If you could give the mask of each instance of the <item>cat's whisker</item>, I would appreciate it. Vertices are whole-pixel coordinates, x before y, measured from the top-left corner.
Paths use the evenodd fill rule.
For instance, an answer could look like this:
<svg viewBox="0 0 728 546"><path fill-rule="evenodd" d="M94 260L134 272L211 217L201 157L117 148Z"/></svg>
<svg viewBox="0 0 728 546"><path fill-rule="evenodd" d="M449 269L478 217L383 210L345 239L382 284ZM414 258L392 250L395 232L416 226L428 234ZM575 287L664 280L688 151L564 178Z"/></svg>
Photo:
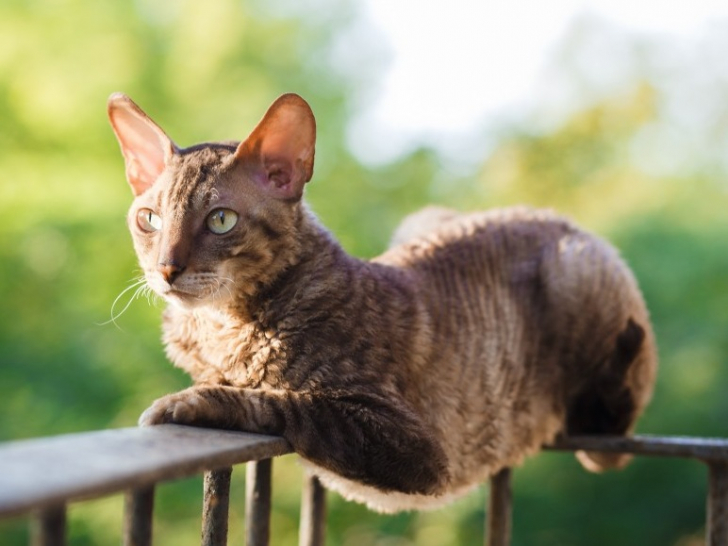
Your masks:
<svg viewBox="0 0 728 546"><path fill-rule="evenodd" d="M210 282L207 283L205 293L206 291L206 295L201 294L197 299L209 298L214 301L218 296L220 292L222 283L218 277L213 276Z"/></svg>
<svg viewBox="0 0 728 546"><path fill-rule="evenodd" d="M232 278L226 277L216 277L215 280L217 284L217 288L215 290L212 295L212 300L216 299L220 297L223 289L224 288L227 292L228 297L232 298L233 294L230 285L234 282Z"/></svg>
<svg viewBox="0 0 728 546"><path fill-rule="evenodd" d="M152 305L156 306L159 302L161 298L159 297L157 293L152 290L147 284L143 289L142 294L146 299L149 305L152 306Z"/></svg>
<svg viewBox="0 0 728 546"><path fill-rule="evenodd" d="M210 296L212 300L216 300L219 295L222 287L222 283L220 279L216 278L213 278L214 282L216 283L216 287L211 290L211 294Z"/></svg>
<svg viewBox="0 0 728 546"><path fill-rule="evenodd" d="M145 278L142 276L132 280L132 284L126 288L116 297L111 306L111 315L110 319L98 325L103 326L113 323L118 329L119 325L115 321L125 313L132 303L147 287ZM121 311L115 312L116 307L119 302L124 296L126 294L134 289L133 293Z"/></svg>
<svg viewBox="0 0 728 546"><path fill-rule="evenodd" d="M159 302L161 298L147 283L142 289L141 295L145 298L150 306L156 306Z"/></svg>

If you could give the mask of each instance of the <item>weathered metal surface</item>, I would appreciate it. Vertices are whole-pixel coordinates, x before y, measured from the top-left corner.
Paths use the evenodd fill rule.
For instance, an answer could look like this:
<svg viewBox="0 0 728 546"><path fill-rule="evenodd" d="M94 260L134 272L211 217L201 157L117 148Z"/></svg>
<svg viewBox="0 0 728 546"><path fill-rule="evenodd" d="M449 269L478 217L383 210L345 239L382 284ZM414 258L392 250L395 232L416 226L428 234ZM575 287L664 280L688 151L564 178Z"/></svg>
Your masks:
<svg viewBox="0 0 728 546"><path fill-rule="evenodd" d="M124 509L123 538L123 546L150 546L152 542L153 512L154 502L154 486L148 486L142 488L129 491L125 494Z"/></svg>
<svg viewBox="0 0 728 546"><path fill-rule="evenodd" d="M325 542L326 522L326 490L315 476L306 476L302 493L300 522L299 531L299 546L324 546Z"/></svg>
<svg viewBox="0 0 728 546"><path fill-rule="evenodd" d="M268 459L248 463L246 471L246 508L245 513L246 535L246 546L265 546L269 545L270 531L271 492L272 460Z"/></svg>
<svg viewBox="0 0 728 546"><path fill-rule="evenodd" d="M204 476L202 527L202 546L225 546L227 542L228 527L229 497L232 468L228 467L206 472Z"/></svg>
<svg viewBox="0 0 728 546"><path fill-rule="evenodd" d="M512 519L512 503L511 472L511 468L505 468L490 478L489 503L487 513L487 523L486 540L485 544L488 546L508 546L510 543Z"/></svg>
<svg viewBox="0 0 728 546"><path fill-rule="evenodd" d="M289 444L282 438L235 432L169 425L155 427L111 430L0 444L0 517L36 511L31 542L36 546L63 546L66 542L66 502L127 490L124 546L145 546L151 543L154 483L208 471L205 479L206 499L203 518L203 545L225 544L227 532L228 495L231 466L250 461L247 472L246 537L248 546L267 546L270 536L271 477L271 458L291 451ZM728 439L648 436L622 437L561 437L545 449L565 451L582 450L698 459L709 466L707 542L710 546L728 546ZM511 531L511 498L510 469L505 469L491 479L487 545L504 546L509 543ZM312 477L303 492L300 546L320 546L325 542L325 489Z"/></svg>
<svg viewBox="0 0 728 546"><path fill-rule="evenodd" d="M706 545L711 546L728 546L728 461L709 463L709 487L707 505L707 530Z"/></svg>
<svg viewBox="0 0 728 546"><path fill-rule="evenodd" d="M67 518L65 505L55 505L57 506L48 507L38 513L36 518L33 523L31 530L31 546L64 546L67 544L66 529L66 522Z"/></svg>
<svg viewBox="0 0 728 546"><path fill-rule="evenodd" d="M0 517L18 514L71 501L149 486L156 482L198 474L206 470L230 466L248 461L273 457L291 452L289 444L282 438L238 432L206 429L174 425L162 425L153 427L120 429L68 435L0 444Z"/></svg>
<svg viewBox="0 0 728 546"><path fill-rule="evenodd" d="M675 457L699 460L707 464L709 469L706 527L706 544L710 546L728 546L728 439L714 438L679 437L675 436L665 437L643 435L628 438L622 437L598 436L563 437L556 440L552 446L546 446L546 449L573 451L580 450L666 457Z"/></svg>
<svg viewBox="0 0 728 546"><path fill-rule="evenodd" d="M607 436L592 436L562 437L557 439L553 444L544 449L570 451L582 450L615 453L628 453L652 456L662 456L699 459L707 462L714 461L728 461L728 439L716 438L704 438L672 436L668 437L642 435L631 437Z"/></svg>

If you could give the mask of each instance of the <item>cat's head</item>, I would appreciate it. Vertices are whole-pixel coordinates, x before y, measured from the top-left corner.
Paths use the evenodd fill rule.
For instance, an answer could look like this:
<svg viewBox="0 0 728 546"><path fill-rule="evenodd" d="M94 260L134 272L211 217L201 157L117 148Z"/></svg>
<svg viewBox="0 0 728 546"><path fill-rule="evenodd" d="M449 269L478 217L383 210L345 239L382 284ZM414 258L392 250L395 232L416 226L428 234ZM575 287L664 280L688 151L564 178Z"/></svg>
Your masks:
<svg viewBox="0 0 728 546"><path fill-rule="evenodd" d="M186 308L229 303L231 299L253 294L258 287L272 280L295 258L297 225L302 215L300 203L304 185L312 177L316 128L312 110L302 98L293 94L284 95L275 101L248 138L239 143L205 143L181 150L127 95L114 94L108 100L108 115L125 160L127 178L135 197L127 219L136 251L148 285L167 301Z"/></svg>

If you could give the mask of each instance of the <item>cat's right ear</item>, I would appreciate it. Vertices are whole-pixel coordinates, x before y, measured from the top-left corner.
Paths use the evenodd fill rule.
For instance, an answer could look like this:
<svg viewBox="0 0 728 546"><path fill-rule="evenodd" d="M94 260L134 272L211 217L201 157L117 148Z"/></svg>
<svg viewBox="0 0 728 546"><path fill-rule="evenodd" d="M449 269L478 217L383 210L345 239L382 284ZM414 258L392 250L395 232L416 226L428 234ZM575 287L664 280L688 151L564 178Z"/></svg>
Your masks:
<svg viewBox="0 0 728 546"><path fill-rule="evenodd" d="M151 120L129 97L121 93L114 93L109 97L107 105L109 119L120 146L125 162L127 179L135 196L139 196L152 186L163 171L169 159L177 149L175 145L158 125Z"/></svg>
<svg viewBox="0 0 728 546"><path fill-rule="evenodd" d="M312 178L314 161L316 133L315 119L312 110L305 100L296 94L288 93L278 98L269 108L263 118L246 140L240 143L235 153L235 160L244 161L253 166L255 177L270 195L277 198L295 202L301 198L304 185Z"/></svg>

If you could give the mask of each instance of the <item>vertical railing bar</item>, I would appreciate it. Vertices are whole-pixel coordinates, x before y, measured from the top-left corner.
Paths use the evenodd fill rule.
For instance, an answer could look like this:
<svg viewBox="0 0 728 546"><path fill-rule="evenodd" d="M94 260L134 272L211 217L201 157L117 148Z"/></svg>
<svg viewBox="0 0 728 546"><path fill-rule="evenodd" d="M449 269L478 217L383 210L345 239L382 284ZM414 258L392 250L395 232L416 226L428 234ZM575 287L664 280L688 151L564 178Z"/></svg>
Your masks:
<svg viewBox="0 0 728 546"><path fill-rule="evenodd" d="M489 504L487 515L487 531L485 544L488 546L509 546L511 537L512 501L511 478L511 468L504 468L490 478Z"/></svg>
<svg viewBox="0 0 728 546"><path fill-rule="evenodd" d="M32 546L65 546L67 542L66 537L66 527L67 513L65 505L58 505L40 510L33 522L31 536L31 542Z"/></svg>
<svg viewBox="0 0 728 546"><path fill-rule="evenodd" d="M299 546L323 546L325 542L326 522L326 490L322 485L317 477L310 475L305 478L301 502L301 511L299 535Z"/></svg>
<svg viewBox="0 0 728 546"><path fill-rule="evenodd" d="M227 542L228 528L229 496L232 467L228 467L204 472L204 484L201 546L225 546Z"/></svg>
<svg viewBox="0 0 728 546"><path fill-rule="evenodd" d="M708 463L709 471L709 481L707 505L706 540L706 545L711 546L728 546L728 462L722 461L718 461Z"/></svg>
<svg viewBox="0 0 728 546"><path fill-rule="evenodd" d="M246 541L247 546L268 546L270 535L271 487L272 459L266 459L260 461L247 463L246 474L246 505L245 509Z"/></svg>
<svg viewBox="0 0 728 546"><path fill-rule="evenodd" d="M153 511L154 503L154 485L132 490L126 492L124 504L123 546L151 546L152 542Z"/></svg>

